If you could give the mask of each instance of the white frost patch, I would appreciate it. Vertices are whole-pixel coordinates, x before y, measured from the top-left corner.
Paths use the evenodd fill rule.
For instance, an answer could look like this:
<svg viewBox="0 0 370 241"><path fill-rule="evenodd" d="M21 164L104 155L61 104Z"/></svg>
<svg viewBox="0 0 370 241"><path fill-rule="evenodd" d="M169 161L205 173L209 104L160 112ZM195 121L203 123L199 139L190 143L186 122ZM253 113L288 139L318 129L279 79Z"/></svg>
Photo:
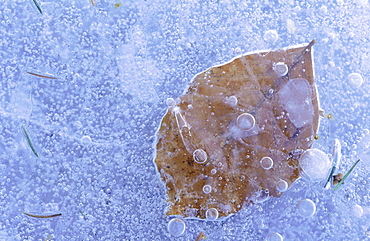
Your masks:
<svg viewBox="0 0 370 241"><path fill-rule="evenodd" d="M295 79L291 79L278 91L279 104L288 112L290 120L296 128L300 128L307 124L312 123L312 116L314 113L311 98L311 87L307 80L299 78Z"/></svg>

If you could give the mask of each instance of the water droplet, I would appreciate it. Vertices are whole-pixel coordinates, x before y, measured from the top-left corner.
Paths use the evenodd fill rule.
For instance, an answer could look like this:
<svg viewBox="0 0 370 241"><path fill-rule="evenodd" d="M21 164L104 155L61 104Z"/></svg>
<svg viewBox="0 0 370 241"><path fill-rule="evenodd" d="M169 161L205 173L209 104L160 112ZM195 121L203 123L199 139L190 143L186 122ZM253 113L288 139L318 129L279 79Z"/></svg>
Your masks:
<svg viewBox="0 0 370 241"><path fill-rule="evenodd" d="M275 72L279 77L284 76L288 73L288 67L285 63L281 62L276 63L273 67L273 68Z"/></svg>
<svg viewBox="0 0 370 241"><path fill-rule="evenodd" d="M184 232L186 228L185 222L181 219L179 218L175 218L169 221L167 228L169 233L173 236L177 237L181 236Z"/></svg>
<svg viewBox="0 0 370 241"><path fill-rule="evenodd" d="M81 139L81 142L86 145L90 144L92 141L90 136L85 135L85 137L84 135Z"/></svg>
<svg viewBox="0 0 370 241"><path fill-rule="evenodd" d="M271 233L267 238L266 240L269 241L283 241L283 237L278 233Z"/></svg>
<svg viewBox="0 0 370 241"><path fill-rule="evenodd" d="M302 155L299 160L299 164L302 170L300 175L304 178L309 180L313 182L317 182L322 180L326 178L329 170L331 166L331 162L326 154L320 150L316 149L307 149Z"/></svg>
<svg viewBox="0 0 370 241"><path fill-rule="evenodd" d="M215 208L211 208L207 210L206 213L206 219L209 221L213 221L217 219L219 214L218 210Z"/></svg>
<svg viewBox="0 0 370 241"><path fill-rule="evenodd" d="M273 158L267 157L263 157L260 161L260 163L263 169L264 168L266 170L268 170L272 168L273 167L273 163L274 163L272 159Z"/></svg>
<svg viewBox="0 0 370 241"><path fill-rule="evenodd" d="M316 210L316 206L314 202L312 200L308 199L304 199L300 201L299 201L297 205L297 211L299 215L306 218L311 217L315 214Z"/></svg>
<svg viewBox="0 0 370 241"><path fill-rule="evenodd" d="M202 191L206 194L208 194L212 191L212 187L209 185L204 185L202 190L204 190Z"/></svg>
<svg viewBox="0 0 370 241"><path fill-rule="evenodd" d="M279 180L276 184L276 190L280 192L283 192L287 190L288 188L288 184L287 182L283 180Z"/></svg>
<svg viewBox="0 0 370 241"><path fill-rule="evenodd" d="M200 164L202 164L206 162L207 160L207 153L202 149L198 149L193 152L193 157L194 161Z"/></svg>
<svg viewBox="0 0 370 241"><path fill-rule="evenodd" d="M278 39L278 37L279 37L277 32L275 31L277 30L269 30L265 32L263 37L265 41L271 43L271 44L275 43Z"/></svg>
<svg viewBox="0 0 370 241"><path fill-rule="evenodd" d="M242 130L245 131L251 130L255 125L255 119L251 114L247 113L242 113L244 114L239 115L236 121L237 126Z"/></svg>

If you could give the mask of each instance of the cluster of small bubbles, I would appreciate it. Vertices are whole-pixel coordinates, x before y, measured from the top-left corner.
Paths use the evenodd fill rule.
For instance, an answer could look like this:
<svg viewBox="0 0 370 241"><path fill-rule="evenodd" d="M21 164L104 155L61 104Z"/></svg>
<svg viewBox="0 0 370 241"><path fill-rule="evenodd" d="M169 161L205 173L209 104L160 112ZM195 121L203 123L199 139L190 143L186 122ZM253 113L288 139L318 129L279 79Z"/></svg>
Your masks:
<svg viewBox="0 0 370 241"><path fill-rule="evenodd" d="M207 160L207 153L202 149L196 149L193 153L193 158L196 163L202 164L206 162Z"/></svg>
<svg viewBox="0 0 370 241"><path fill-rule="evenodd" d="M237 106L238 102L238 101L237 97L233 96L228 96L230 97L226 97L225 103L232 107L233 107Z"/></svg>
<svg viewBox="0 0 370 241"><path fill-rule="evenodd" d="M85 145L91 144L92 141L90 136L85 135L85 137L84 135L81 139L81 142Z"/></svg>
<svg viewBox="0 0 370 241"><path fill-rule="evenodd" d="M283 180L279 180L276 184L276 190L280 192L283 192L287 190L288 188L288 184L287 182Z"/></svg>
<svg viewBox="0 0 370 241"><path fill-rule="evenodd" d="M204 190L202 191L206 194L208 194L212 191L212 187L209 185L204 185L202 190Z"/></svg>
<svg viewBox="0 0 370 241"><path fill-rule="evenodd" d="M281 235L278 233L271 233L266 239L266 241L283 241L283 239L282 235Z"/></svg>
<svg viewBox="0 0 370 241"><path fill-rule="evenodd" d="M206 219L209 221L213 221L217 219L219 214L218 210L215 208L211 208L207 210L206 213Z"/></svg>
<svg viewBox="0 0 370 241"><path fill-rule="evenodd" d="M277 62L279 63L274 64L273 69L275 72L279 77L284 76L288 73L288 67L285 63L281 62Z"/></svg>
<svg viewBox="0 0 370 241"><path fill-rule="evenodd" d="M302 199L302 200L298 202L297 207L297 211L300 216L307 218L311 217L315 214L316 210L316 206L314 202L312 200L308 199Z"/></svg>
<svg viewBox="0 0 370 241"><path fill-rule="evenodd" d="M263 37L265 41L272 44L276 42L278 40L278 36L279 37L277 32L275 31L277 30L269 30L265 32Z"/></svg>
<svg viewBox="0 0 370 241"><path fill-rule="evenodd" d="M186 228L185 222L181 219L179 218L175 218L169 221L167 228L169 233L173 236L177 237L181 236L184 232Z"/></svg>
<svg viewBox="0 0 370 241"><path fill-rule="evenodd" d="M237 117L236 123L240 130L247 131L252 129L255 125L255 119L251 114L247 113L243 113Z"/></svg>
<svg viewBox="0 0 370 241"><path fill-rule="evenodd" d="M274 163L272 159L273 158L267 157L263 157L260 161L260 163L263 169L268 170L272 168Z"/></svg>
<svg viewBox="0 0 370 241"><path fill-rule="evenodd" d="M351 73L350 75L349 73L347 80L348 78L348 83L351 87L355 88L359 88L363 83L363 76L362 78L361 74L357 73Z"/></svg>

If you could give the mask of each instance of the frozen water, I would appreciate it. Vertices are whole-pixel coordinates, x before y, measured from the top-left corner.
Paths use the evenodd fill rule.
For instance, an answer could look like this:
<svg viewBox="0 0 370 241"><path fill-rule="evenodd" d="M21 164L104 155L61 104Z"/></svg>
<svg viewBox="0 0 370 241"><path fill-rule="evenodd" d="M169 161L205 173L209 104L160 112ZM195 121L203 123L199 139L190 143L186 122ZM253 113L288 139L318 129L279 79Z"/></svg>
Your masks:
<svg viewBox="0 0 370 241"><path fill-rule="evenodd" d="M278 39L278 32L277 34L276 30L269 30L267 31L266 31L263 37L264 37L264 40L272 44L276 42Z"/></svg>
<svg viewBox="0 0 370 241"><path fill-rule="evenodd" d="M280 235L282 234L276 233L271 233L266 239L266 241L282 241L284 240L282 236Z"/></svg>
<svg viewBox="0 0 370 241"><path fill-rule="evenodd" d="M321 181L327 177L328 172L331 167L331 163L328 157L325 153L320 150L316 149L309 149L303 153L299 160L299 164L302 170L302 176L313 182Z"/></svg>
<svg viewBox="0 0 370 241"><path fill-rule="evenodd" d="M211 208L207 210L206 213L206 219L209 221L215 221L218 217L219 214L217 209L215 208Z"/></svg>
<svg viewBox="0 0 370 241"><path fill-rule="evenodd" d="M172 217L163 218L166 205L165 191L152 162L154 136L163 115L168 109L166 98L178 98L194 75L210 67L227 61L243 52L282 47L316 40L314 47L315 75L322 109L333 116L330 120L322 117L319 136L313 147L332 154L332 139L341 139L342 159L338 172L345 173L358 157L362 161L338 191L324 190L321 185L298 180L279 198L274 198L245 209L222 222L187 221L185 233L175 240L193 240L203 230L209 240L264 240L272 233L278 232L287 240L367 240L370 229L370 216L367 212L370 202L368 189L370 174L370 134L370 119L369 95L370 43L368 33L370 27L369 2L365 0L261 1L208 0L204 1L120 1L123 5L115 9L115 1L95 0L95 7L89 1L62 1L38 0L44 14L40 14L32 1L2 1L0 20L0 206L0 240L45 240L51 233L56 240L173 240L166 227ZM310 197L317 205L317 214L307 220L295 214L297 201ZM54 219L36 219L23 215L20 211L40 214L61 212L63 215ZM40 157L34 156L23 135L21 125L25 126ZM351 73L361 73L362 85L354 89L347 79ZM349 211L355 205L360 205L365 212L359 219ZM267 41L263 37L270 29L276 32L277 40ZM54 76L59 79L38 78L26 72ZM82 141L83 136L89 136L92 140L87 146ZM203 178L218 178L215 168L209 176ZM172 109L177 103L171 102Z"/></svg>

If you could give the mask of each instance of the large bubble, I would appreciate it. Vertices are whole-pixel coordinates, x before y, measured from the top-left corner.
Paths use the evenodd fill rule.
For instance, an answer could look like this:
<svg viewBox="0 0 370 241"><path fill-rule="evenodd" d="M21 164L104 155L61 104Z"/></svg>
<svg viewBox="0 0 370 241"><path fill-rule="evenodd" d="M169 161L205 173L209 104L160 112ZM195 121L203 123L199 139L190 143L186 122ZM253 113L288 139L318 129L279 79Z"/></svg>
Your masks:
<svg viewBox="0 0 370 241"><path fill-rule="evenodd" d="M313 182L317 182L322 180L326 178L328 172L331 166L331 162L326 154L320 150L316 149L309 149L303 153L299 160L299 164L302 170L300 175L304 178Z"/></svg>

